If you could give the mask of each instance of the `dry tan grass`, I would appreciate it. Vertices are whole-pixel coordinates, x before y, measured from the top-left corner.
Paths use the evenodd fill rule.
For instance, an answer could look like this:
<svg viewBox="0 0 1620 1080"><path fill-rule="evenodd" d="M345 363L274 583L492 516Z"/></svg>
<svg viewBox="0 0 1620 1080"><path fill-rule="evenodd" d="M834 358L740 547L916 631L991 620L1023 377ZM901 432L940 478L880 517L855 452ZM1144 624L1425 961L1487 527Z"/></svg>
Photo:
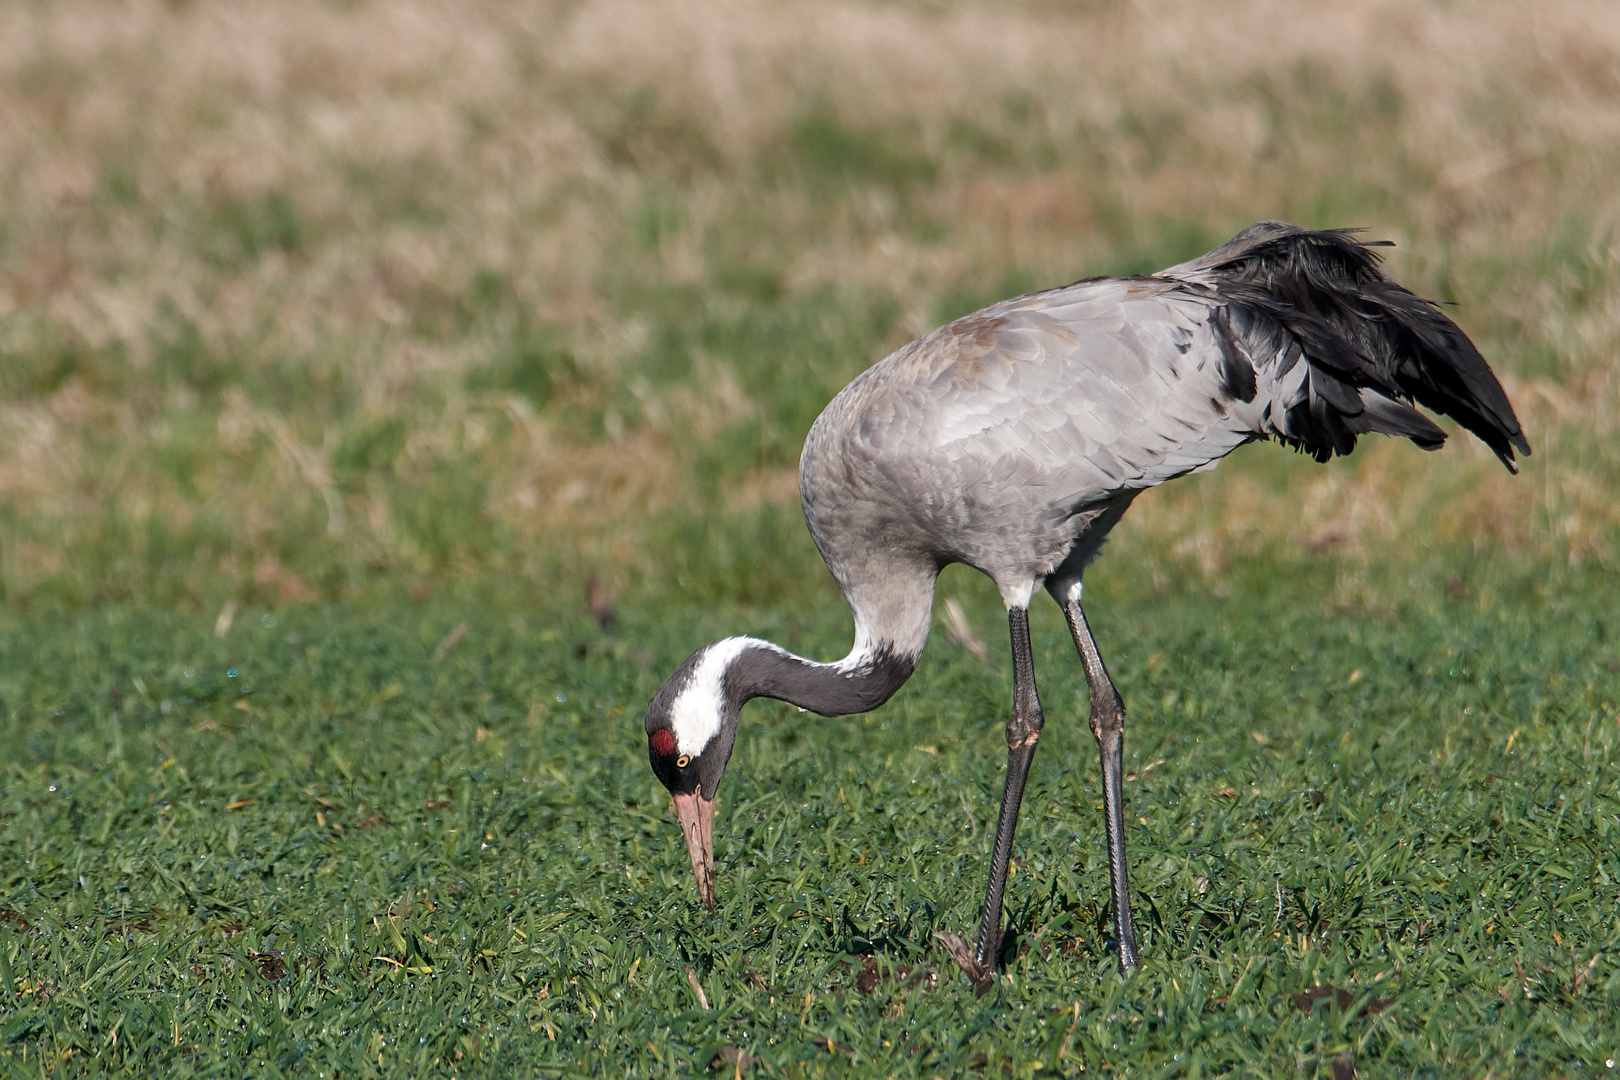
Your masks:
<svg viewBox="0 0 1620 1080"><path fill-rule="evenodd" d="M684 385L644 378L647 350L670 317L625 296L687 286L720 318L740 303L716 289L739 252L775 267L786 297L891 295L900 314L869 356L828 361L846 371L933 325L942 295L991 289L1006 267L1050 284L1152 245L1161 223L1193 223L1214 237L1262 216L1365 226L1401 242L1393 265L1417 289L1460 297L1459 316L1503 372L1537 451L1522 479L1509 479L1462 439L1435 458L1377 442L1335 469L1240 461L1143 501L1127 526L1217 574L1230 554L1269 536L1354 558L1422 532L1577 561L1617 554L1619 276L1620 9L1600 0L1322 5L1279 2L1099 4L1074 13L1044 5L595 2L148 3L11 4L0 10L0 345L7 357L88 356L66 379L15 386L0 405L0 496L18 516L2 562L12 596L66 572L63 553L97 532L110 506L134 522L216 523L207 558L232 588L290 601L350 586L297 564L295 518L321 521L314 540L402 573L427 572L435 561L399 522L413 485L453 458L482 488L486 514L529 546L635 554L652 518L697 499L684 485L692 448L773 407L744 393L731 361L700 360ZM928 161L931 172L914 184L838 181L832 196L798 173L773 174L807 116L828 116ZM538 411L519 395L468 389L466 378L507 341L538 326L572 356L578 372ZM344 488L333 459L356 426L390 416L409 424L388 485L374 476ZM224 389L149 376L175 318L190 326L207 355L232 358ZM715 513L794 499L790 467L746 465ZM287 366L330 366L338 399L264 391ZM495 274L512 296L499 314L470 320L459 314L480 274ZM665 205L676 227L638 247L629 224L651 204ZM292 206L292 236L241 218ZM1005 138L1003 150L964 149L963 131ZM483 566L470 548L439 569ZM182 444L190 467L163 464ZM1578 236L1548 257L1560 229Z"/></svg>

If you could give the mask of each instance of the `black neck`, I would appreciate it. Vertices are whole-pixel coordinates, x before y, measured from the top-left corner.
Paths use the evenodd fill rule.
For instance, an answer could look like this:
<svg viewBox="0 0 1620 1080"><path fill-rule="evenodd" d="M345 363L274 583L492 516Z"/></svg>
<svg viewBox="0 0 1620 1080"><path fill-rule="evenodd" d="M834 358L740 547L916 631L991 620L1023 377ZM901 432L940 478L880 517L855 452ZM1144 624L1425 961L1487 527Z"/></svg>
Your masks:
<svg viewBox="0 0 1620 1080"><path fill-rule="evenodd" d="M917 664L917 656L900 654L881 646L837 664L823 664L803 659L763 642L745 649L730 665L726 678L727 691L741 703L755 697L770 697L830 717L866 712L883 704L907 681Z"/></svg>

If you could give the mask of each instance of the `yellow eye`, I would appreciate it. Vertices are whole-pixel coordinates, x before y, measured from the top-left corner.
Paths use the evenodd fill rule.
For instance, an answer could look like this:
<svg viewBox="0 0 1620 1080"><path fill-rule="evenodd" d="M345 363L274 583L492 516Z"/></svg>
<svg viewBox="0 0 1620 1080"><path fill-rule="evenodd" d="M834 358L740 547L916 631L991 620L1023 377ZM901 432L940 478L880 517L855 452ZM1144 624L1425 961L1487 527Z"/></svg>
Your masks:
<svg viewBox="0 0 1620 1080"><path fill-rule="evenodd" d="M678 768L685 768L689 763L690 757L686 755L681 755L676 762Z"/></svg>

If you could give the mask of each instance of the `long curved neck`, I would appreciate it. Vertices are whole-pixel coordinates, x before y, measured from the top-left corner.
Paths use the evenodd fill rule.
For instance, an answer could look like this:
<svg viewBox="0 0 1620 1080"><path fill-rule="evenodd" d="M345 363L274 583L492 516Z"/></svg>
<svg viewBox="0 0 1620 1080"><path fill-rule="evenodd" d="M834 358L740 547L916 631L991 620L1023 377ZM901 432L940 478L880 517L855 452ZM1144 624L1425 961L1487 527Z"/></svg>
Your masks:
<svg viewBox="0 0 1620 1080"><path fill-rule="evenodd" d="M751 638L734 638L710 648L725 646L730 654L722 662L724 692L736 709L753 697L771 697L829 717L870 711L885 703L913 673L928 638L934 587L940 567L925 561L899 559L881 549L867 553L859 565L832 558L826 559L855 618L855 640L849 655L834 663L820 663L792 654L769 642Z"/></svg>
<svg viewBox="0 0 1620 1080"><path fill-rule="evenodd" d="M907 681L916 666L918 655L896 651L888 644L864 647L862 642L842 661L826 664L799 657L763 640L738 639L742 644L726 673L727 692L740 704L757 696L774 698L826 716L839 716L869 711L883 704Z"/></svg>
<svg viewBox="0 0 1620 1080"><path fill-rule="evenodd" d="M885 703L913 673L927 640L936 568L906 568L904 572L866 575L867 588L844 586L855 620L855 642L848 656L834 663L820 663L792 654L771 643L751 638L735 639L737 652L726 668L726 690L739 705L753 697L771 697L829 717L870 711Z"/></svg>

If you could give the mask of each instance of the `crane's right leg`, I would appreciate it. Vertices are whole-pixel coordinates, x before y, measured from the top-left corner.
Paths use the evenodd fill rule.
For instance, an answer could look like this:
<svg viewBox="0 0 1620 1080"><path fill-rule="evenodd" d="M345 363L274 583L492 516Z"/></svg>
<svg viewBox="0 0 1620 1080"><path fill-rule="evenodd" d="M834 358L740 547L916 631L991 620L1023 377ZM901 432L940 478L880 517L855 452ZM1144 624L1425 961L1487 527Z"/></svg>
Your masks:
<svg viewBox="0 0 1620 1080"><path fill-rule="evenodd" d="M1068 585L1060 599L1077 649L1084 665L1090 696L1090 725L1099 746L1104 793L1105 825L1117 946L1121 973L1138 967L1138 951L1129 893L1122 790L1123 729L1124 712L1123 703L1103 664L1080 604L1081 585L1077 579Z"/></svg>
<svg viewBox="0 0 1620 1080"><path fill-rule="evenodd" d="M971 951L955 934L939 933L935 935L974 982L978 994L982 996L994 985L1001 935L1001 917L1004 892L1023 791L1044 721L1034 678L1027 609L1016 607L1008 609L1015 680L1014 706L1006 726L1008 766L992 854L990 873L978 931Z"/></svg>

